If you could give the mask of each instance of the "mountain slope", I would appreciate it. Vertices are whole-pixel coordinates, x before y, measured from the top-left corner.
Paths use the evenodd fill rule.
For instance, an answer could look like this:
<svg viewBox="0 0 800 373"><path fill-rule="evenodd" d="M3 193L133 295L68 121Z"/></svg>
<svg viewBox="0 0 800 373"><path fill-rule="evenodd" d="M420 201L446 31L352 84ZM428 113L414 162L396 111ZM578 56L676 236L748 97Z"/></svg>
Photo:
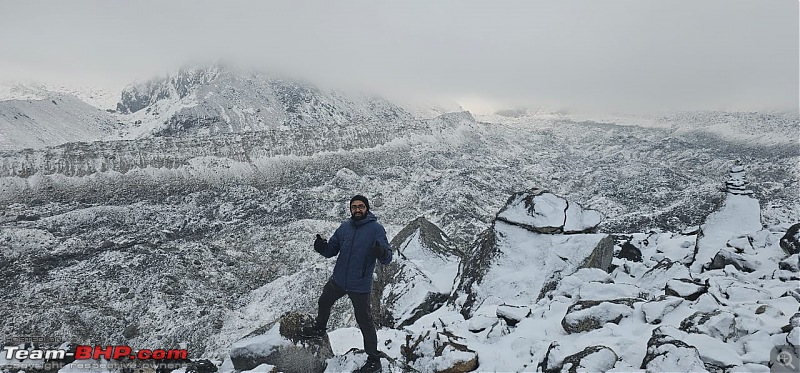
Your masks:
<svg viewBox="0 0 800 373"><path fill-rule="evenodd" d="M0 150L31 148L40 148L78 141L92 141L106 138L114 134L117 126L114 117L107 112L92 106L71 95L39 90L36 95L23 100L10 100L0 101Z"/></svg>

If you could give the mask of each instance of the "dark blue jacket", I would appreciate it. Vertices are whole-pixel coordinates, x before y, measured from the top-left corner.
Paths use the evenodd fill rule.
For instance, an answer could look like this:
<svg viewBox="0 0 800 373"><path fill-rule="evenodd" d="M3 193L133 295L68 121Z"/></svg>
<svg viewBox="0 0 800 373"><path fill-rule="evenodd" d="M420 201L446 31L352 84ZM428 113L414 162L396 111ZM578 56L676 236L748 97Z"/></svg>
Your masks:
<svg viewBox="0 0 800 373"><path fill-rule="evenodd" d="M392 252L383 226L377 222L377 217L368 211L366 218L359 220L347 219L337 229L328 241L326 248L320 253L327 258L338 255L332 278L336 284L347 291L357 293L371 293L373 274L377 259L372 252L372 248L377 243L387 251L387 255L380 262L385 265L390 263L392 259Z"/></svg>

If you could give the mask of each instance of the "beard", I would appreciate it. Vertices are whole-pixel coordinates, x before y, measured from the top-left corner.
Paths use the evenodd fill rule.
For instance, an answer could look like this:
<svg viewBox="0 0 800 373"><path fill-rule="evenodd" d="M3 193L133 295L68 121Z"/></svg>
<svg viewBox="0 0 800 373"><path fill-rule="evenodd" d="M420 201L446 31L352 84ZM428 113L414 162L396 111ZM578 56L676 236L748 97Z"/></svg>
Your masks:
<svg viewBox="0 0 800 373"><path fill-rule="evenodd" d="M360 220L364 219L367 215L367 214L366 210L365 212L359 212L351 213L351 219L356 220Z"/></svg>

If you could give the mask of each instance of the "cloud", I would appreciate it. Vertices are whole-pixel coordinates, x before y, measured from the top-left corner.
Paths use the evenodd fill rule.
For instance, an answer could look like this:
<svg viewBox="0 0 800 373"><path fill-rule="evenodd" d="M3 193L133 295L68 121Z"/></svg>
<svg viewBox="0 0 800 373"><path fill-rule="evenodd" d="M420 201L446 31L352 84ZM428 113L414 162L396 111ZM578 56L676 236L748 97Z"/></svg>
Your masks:
<svg viewBox="0 0 800 373"><path fill-rule="evenodd" d="M302 1L280 2L242 1L147 1L125 2L91 1L49 2L39 1L6 3L0 21L0 49L5 53L0 65L0 80L22 77L69 80L119 85L176 69L187 62L226 59L234 62L297 74L316 81L364 86L383 92L480 98L509 105L547 105L612 111L714 109L741 110L798 109L798 3L794 1L740 1L736 0L568 1L442 1L432 2Z"/></svg>

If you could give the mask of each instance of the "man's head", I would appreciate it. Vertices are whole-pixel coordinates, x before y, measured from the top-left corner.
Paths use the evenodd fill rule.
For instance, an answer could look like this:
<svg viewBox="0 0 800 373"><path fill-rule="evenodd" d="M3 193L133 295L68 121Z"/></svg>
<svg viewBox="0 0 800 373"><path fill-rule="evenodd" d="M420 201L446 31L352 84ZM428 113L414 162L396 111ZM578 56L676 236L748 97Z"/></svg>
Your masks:
<svg viewBox="0 0 800 373"><path fill-rule="evenodd" d="M363 219L369 211L369 201L365 196L361 195L355 195L350 199L350 203L349 205L352 219L357 220Z"/></svg>

